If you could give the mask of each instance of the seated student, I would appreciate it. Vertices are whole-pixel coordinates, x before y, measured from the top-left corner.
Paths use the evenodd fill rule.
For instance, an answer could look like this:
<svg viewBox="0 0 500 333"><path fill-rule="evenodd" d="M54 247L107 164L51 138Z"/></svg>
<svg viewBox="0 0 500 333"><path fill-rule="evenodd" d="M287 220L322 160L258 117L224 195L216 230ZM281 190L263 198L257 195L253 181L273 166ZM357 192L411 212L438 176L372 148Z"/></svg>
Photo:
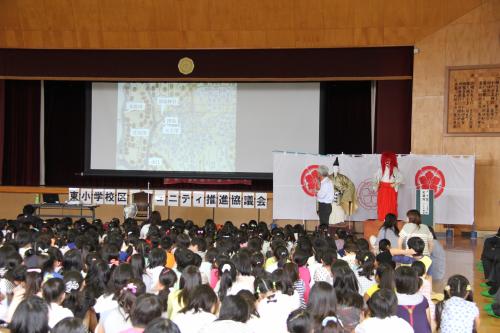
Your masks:
<svg viewBox="0 0 500 333"><path fill-rule="evenodd" d="M357 269L356 258L356 253L358 250L358 248L354 241L346 241L344 248L345 255L340 258L348 263L350 268L354 271L358 270Z"/></svg>
<svg viewBox="0 0 500 333"><path fill-rule="evenodd" d="M132 308L130 319L133 327L123 331L120 333L142 333L145 329L148 324L155 319L161 317L162 311L162 307L159 300L157 296L150 294L145 294L138 297L134 304Z"/></svg>
<svg viewBox="0 0 500 333"><path fill-rule="evenodd" d="M481 258L484 270L484 274L487 284L492 288L487 292L491 295L495 295L498 290L500 282L500 228L495 236L487 238L484 242L483 250L481 256Z"/></svg>
<svg viewBox="0 0 500 333"><path fill-rule="evenodd" d="M318 282L323 281L333 285L333 278L331 268L332 265L337 256L336 252L325 250L323 250L316 254L320 259L322 266L316 269L313 278L314 282Z"/></svg>
<svg viewBox="0 0 500 333"><path fill-rule="evenodd" d="M408 322L413 328L416 333L430 333L432 332L430 323L431 319L429 308L429 303L425 297L418 293L419 287L419 279L416 272L410 267L406 266L397 267L395 274L395 282L398 302L397 315Z"/></svg>
<svg viewBox="0 0 500 333"><path fill-rule="evenodd" d="M400 255L393 256L393 261L405 265L411 265L415 261L420 261L424 264L426 269L426 274L429 269L432 263L432 259L428 256L423 254L425 246L425 242L421 238L417 237L413 237L408 240L407 244L409 249L415 251L412 257Z"/></svg>
<svg viewBox="0 0 500 333"><path fill-rule="evenodd" d="M193 291L192 296L189 300L188 304L174 316L172 320L178 326L182 333L198 333L203 327L217 319L215 313L217 313L219 304L217 296L210 286L206 285L198 285Z"/></svg>
<svg viewBox="0 0 500 333"><path fill-rule="evenodd" d="M355 333L377 333L381 332L388 333L414 333L413 328L403 319L396 316L398 303L396 295L392 289L380 289L374 293L368 302L368 307L370 312L370 316L359 324L355 329Z"/></svg>
<svg viewBox="0 0 500 333"><path fill-rule="evenodd" d="M180 277L179 289L174 291L168 295L168 299L167 314L167 318L171 319L182 309L189 303L190 296L192 295L192 291L198 286L202 284L201 276L197 267L195 266L189 266L184 269Z"/></svg>
<svg viewBox="0 0 500 333"><path fill-rule="evenodd" d="M382 239L379 241L378 248L379 252L376 257L376 260L378 264L384 263L392 265L393 261L391 251L391 242L387 239Z"/></svg>
<svg viewBox="0 0 500 333"><path fill-rule="evenodd" d="M355 272L358 281L359 287L359 292L362 297L373 285L377 283L374 277L375 275L375 256L370 252L359 251L356 256L356 261L359 268Z"/></svg>
<svg viewBox="0 0 500 333"><path fill-rule="evenodd" d="M432 277L433 283L440 283L444 279L446 266L446 254L444 249L440 242L438 241L435 233L433 227L428 227L433 236L433 250L431 254L432 263L429 269L427 274Z"/></svg>
<svg viewBox="0 0 500 333"><path fill-rule="evenodd" d="M218 319L208 324L198 332L203 333L223 333L228 332L249 333L253 333L253 330L246 324L250 316L248 305L244 299L236 295L229 295L224 298L221 306Z"/></svg>
<svg viewBox="0 0 500 333"><path fill-rule="evenodd" d="M435 306L431 299L432 289L432 279L429 278L425 272L425 266L421 261L416 261L412 263L411 268L415 270L420 280L420 286L419 293L423 295L427 299L429 306L431 317L431 324L435 323L434 322L435 312Z"/></svg>
<svg viewBox="0 0 500 333"><path fill-rule="evenodd" d="M65 318L74 317L73 313L68 309L60 305L64 302L65 294L65 285L63 280L57 278L53 278L46 281L42 288L43 297L49 306L49 311L48 315L49 321L49 327L53 328L58 322Z"/></svg>

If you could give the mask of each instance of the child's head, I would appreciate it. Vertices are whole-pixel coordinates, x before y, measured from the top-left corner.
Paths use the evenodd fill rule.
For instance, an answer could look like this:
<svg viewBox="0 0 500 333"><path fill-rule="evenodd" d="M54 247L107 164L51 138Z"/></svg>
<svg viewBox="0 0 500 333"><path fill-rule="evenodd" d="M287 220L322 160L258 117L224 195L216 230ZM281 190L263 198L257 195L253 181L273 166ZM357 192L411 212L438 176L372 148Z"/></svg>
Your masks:
<svg viewBox="0 0 500 333"><path fill-rule="evenodd" d="M288 315L287 324L288 332L293 333L308 333L312 332L312 321L309 313L302 309L298 309L292 312Z"/></svg>
<svg viewBox="0 0 500 333"><path fill-rule="evenodd" d="M320 250L319 256L321 261L324 266L332 266L332 265L337 258L337 253L336 251L322 250L321 252Z"/></svg>
<svg viewBox="0 0 500 333"><path fill-rule="evenodd" d="M350 241L346 241L345 245L344 246L344 250L346 254L355 254L357 252L358 248L356 244L354 242Z"/></svg>
<svg viewBox="0 0 500 333"><path fill-rule="evenodd" d="M297 248L293 255L293 261L299 266L297 267L302 267L307 265L307 260L308 262L309 257L308 253L304 250L300 248Z"/></svg>
<svg viewBox="0 0 500 333"><path fill-rule="evenodd" d="M220 280L219 297L221 300L226 296L228 289L232 287L232 284L236 281L237 271L234 264L229 260L225 260L220 262L218 269Z"/></svg>
<svg viewBox="0 0 500 333"><path fill-rule="evenodd" d="M165 268L160 272L158 281L160 289L159 287L158 289L160 290L172 288L174 286L178 279L176 274L172 269L168 268Z"/></svg>
<svg viewBox="0 0 500 333"><path fill-rule="evenodd" d="M454 275L449 278L446 286L444 292L446 300L447 299L454 296L466 299L473 302L473 294L471 285L467 278L461 275Z"/></svg>
<svg viewBox="0 0 500 333"><path fill-rule="evenodd" d="M309 300L307 305L307 309L313 318L324 318L333 314L335 314L337 306L337 301L335 289L334 290L333 286L326 282L321 281L314 284L310 291Z"/></svg>
<svg viewBox="0 0 500 333"><path fill-rule="evenodd" d="M88 330L81 319L79 318L74 317L70 318L66 318L57 323L51 331L53 333L86 333L89 331Z"/></svg>
<svg viewBox="0 0 500 333"><path fill-rule="evenodd" d="M217 296L213 290L209 285L199 285L194 288L191 296L187 305L181 312L182 313L193 310L195 312L201 312L216 313L218 305L218 300Z"/></svg>
<svg viewBox="0 0 500 333"><path fill-rule="evenodd" d="M419 291L419 279L417 275L417 272L410 267L406 266L401 266L396 269L395 274L395 283L397 292L401 294L405 294L412 295Z"/></svg>
<svg viewBox="0 0 500 333"><path fill-rule="evenodd" d="M394 268L391 264L385 263L381 263L377 268L375 277L377 281L379 288L384 288L393 290L395 287Z"/></svg>
<svg viewBox="0 0 500 333"><path fill-rule="evenodd" d="M241 290L237 293L237 296L239 296L245 300L249 308L250 315L259 316L256 306L256 299L255 294L248 290L245 289Z"/></svg>
<svg viewBox="0 0 500 333"><path fill-rule="evenodd" d="M396 295L392 289L384 289L379 290L374 293L367 303L372 317L383 319L392 316L396 315L398 302Z"/></svg>
<svg viewBox="0 0 500 333"><path fill-rule="evenodd" d="M153 248L149 254L149 266L150 268L154 268L160 266L164 266L166 262L166 253L164 249L160 248Z"/></svg>
<svg viewBox="0 0 500 333"><path fill-rule="evenodd" d="M224 298L222 302L221 307L219 314L219 320L231 320L244 323L248 321L250 314L249 308L247 302L241 297L236 295L232 296L232 295Z"/></svg>
<svg viewBox="0 0 500 333"><path fill-rule="evenodd" d="M47 303L55 303L60 304L63 302L65 295L65 285L62 279L56 278L51 278L44 283L42 289L43 297Z"/></svg>
<svg viewBox="0 0 500 333"><path fill-rule="evenodd" d="M424 241L419 237L412 237L408 240L407 244L409 249L411 249L415 251L415 256L420 256L422 255L424 251L425 245Z"/></svg>
<svg viewBox="0 0 500 333"><path fill-rule="evenodd" d="M145 294L138 297L133 305L130 318L133 326L137 328L144 328L153 320L161 316L162 312L162 307L159 300L157 296L150 294Z"/></svg>
<svg viewBox="0 0 500 333"><path fill-rule="evenodd" d="M391 242L387 239L381 239L378 245L380 253L381 252L389 251L391 247Z"/></svg>
<svg viewBox="0 0 500 333"><path fill-rule="evenodd" d="M359 275L367 277L369 280L374 274L375 260L375 256L370 252L368 251L364 251L362 252L358 252L356 256L356 259L358 263L359 267Z"/></svg>
<svg viewBox="0 0 500 333"><path fill-rule="evenodd" d="M176 324L170 320L165 318L159 317L150 322L146 327L144 331L144 333L181 333L180 330Z"/></svg>
<svg viewBox="0 0 500 333"><path fill-rule="evenodd" d="M420 261L416 261L412 263L411 268L415 270L418 276L422 278L425 277L426 273L426 268L424 264Z"/></svg>

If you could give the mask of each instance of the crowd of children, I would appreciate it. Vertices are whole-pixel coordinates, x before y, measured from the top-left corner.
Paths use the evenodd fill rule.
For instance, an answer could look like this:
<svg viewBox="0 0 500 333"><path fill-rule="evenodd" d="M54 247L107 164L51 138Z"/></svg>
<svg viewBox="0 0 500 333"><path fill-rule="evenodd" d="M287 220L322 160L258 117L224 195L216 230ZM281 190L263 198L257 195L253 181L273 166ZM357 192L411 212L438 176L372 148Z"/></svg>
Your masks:
<svg viewBox="0 0 500 333"><path fill-rule="evenodd" d="M479 312L472 299L473 293L469 281L461 275L451 276L444 289L445 299L434 308L430 298L432 278L429 274L432 269L432 238L424 240L409 233L401 250L395 244L394 217L388 216L391 237L381 238L374 248L367 240L350 235L342 230L331 236L327 227L308 234L301 225L269 228L266 223L253 221L236 227L230 221L220 226L208 219L201 228L191 221L163 220L158 212L153 212L151 218L141 224L130 218L122 222L115 218L109 222L61 219L43 221L29 214L22 215L15 221L0 220L0 321L14 333L81 333L85 332L110 333L162 332L201 333L237 332L241 333L402 332L426 333L435 330L442 332L468 333L479 328Z"/></svg>

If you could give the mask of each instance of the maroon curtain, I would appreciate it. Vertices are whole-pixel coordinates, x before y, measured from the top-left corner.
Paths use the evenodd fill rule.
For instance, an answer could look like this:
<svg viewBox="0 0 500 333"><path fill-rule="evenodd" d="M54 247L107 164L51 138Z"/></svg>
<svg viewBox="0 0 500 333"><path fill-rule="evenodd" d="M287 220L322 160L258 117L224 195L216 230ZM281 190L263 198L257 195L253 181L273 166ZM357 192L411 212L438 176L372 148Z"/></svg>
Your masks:
<svg viewBox="0 0 500 333"><path fill-rule="evenodd" d="M3 184L2 179L3 181L3 169L4 145L5 133L4 129L5 111L5 80L0 80L0 184Z"/></svg>
<svg viewBox="0 0 500 333"><path fill-rule="evenodd" d="M375 133L375 153L380 153L387 151L404 154L410 153L411 149L411 119L412 97L412 80L400 80L394 81L388 80L386 81L377 81L376 110Z"/></svg>
<svg viewBox="0 0 500 333"><path fill-rule="evenodd" d="M39 185L40 171L40 115L41 85L41 81L7 80L5 84L4 152L2 181L3 185L16 185L35 186Z"/></svg>

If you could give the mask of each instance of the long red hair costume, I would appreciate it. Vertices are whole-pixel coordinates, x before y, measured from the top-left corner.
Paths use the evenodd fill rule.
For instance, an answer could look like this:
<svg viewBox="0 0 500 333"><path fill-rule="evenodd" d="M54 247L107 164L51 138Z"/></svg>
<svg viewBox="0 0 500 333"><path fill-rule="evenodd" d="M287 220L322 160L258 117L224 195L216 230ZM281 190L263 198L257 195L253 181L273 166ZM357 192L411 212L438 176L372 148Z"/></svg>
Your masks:
<svg viewBox="0 0 500 333"><path fill-rule="evenodd" d="M380 180L378 189L377 202L378 209L377 210L378 220L384 221L385 217L389 212L397 216L398 211L397 208L397 193L394 187L394 168L398 169L398 164L396 154L391 152L384 152L381 156L381 171L382 169L381 178L382 178L386 171L387 164L385 163L389 162L389 177L390 181L387 182Z"/></svg>

